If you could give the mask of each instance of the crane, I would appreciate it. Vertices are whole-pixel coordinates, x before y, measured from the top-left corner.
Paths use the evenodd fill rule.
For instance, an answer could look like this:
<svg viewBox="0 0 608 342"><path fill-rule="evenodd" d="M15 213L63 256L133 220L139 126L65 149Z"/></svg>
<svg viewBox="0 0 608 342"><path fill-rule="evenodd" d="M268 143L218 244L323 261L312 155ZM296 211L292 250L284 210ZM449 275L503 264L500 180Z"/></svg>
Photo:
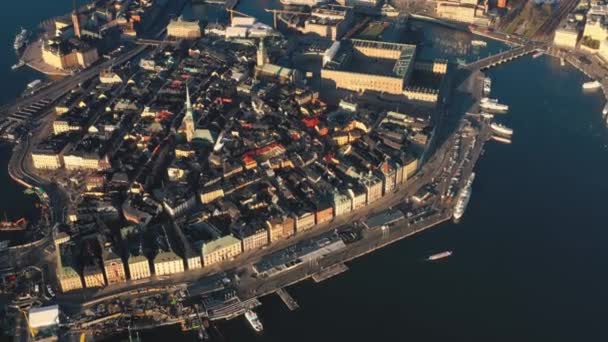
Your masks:
<svg viewBox="0 0 608 342"><path fill-rule="evenodd" d="M308 16L312 14L308 12L303 12L287 10L271 9L265 9L266 12L273 13L273 25L276 30L277 28L277 14L283 14L281 13L289 14L302 15L306 15Z"/></svg>

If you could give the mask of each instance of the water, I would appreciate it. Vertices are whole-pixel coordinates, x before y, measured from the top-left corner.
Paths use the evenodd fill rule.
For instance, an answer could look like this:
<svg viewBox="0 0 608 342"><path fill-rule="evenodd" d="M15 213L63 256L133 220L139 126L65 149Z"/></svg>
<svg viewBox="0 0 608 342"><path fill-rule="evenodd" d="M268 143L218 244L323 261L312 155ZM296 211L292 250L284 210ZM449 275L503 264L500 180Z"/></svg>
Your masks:
<svg viewBox="0 0 608 342"><path fill-rule="evenodd" d="M608 165L608 137L600 116L604 101L599 93L584 96L580 90L584 77L574 69L548 57L526 57L489 71L493 81L493 96L512 108L502 121L515 130L512 145L506 145L490 142L476 169L477 174L469 207L461 224L445 224L349 263L351 270L321 284L307 282L288 288L302 308L291 314L275 296L262 299L263 305L258 311L265 326L264 334L255 335L243 318L220 323L218 328L222 335L217 341L442 341L603 341L608 339L605 322L608 301L606 269L608 234L605 224L608 218L605 202L608 186L605 176ZM3 32L12 32L33 16L45 17L69 7L69 1L24 0L5 4L12 13L1 21ZM471 39L459 34L453 36L442 29L425 25L425 36L440 35L420 53L433 56L454 58L453 39ZM195 334L182 335L175 326L141 333L144 342L164 339L196 340ZM8 90L27 83L27 75L9 72L12 61L0 69L3 79L2 98L10 98ZM453 250L455 255L442 262L433 264L422 261L427 255L447 249ZM8 180L2 186L2 206L6 205L21 189L13 189ZM258 6L252 1L241 1L240 10L259 10L272 4ZM10 46L12 39L2 35L1 46ZM27 204L15 204L15 211L26 210ZM36 13L25 13L27 8L40 8ZM486 49L494 50L502 46L493 44ZM3 164L7 154L2 152Z"/></svg>

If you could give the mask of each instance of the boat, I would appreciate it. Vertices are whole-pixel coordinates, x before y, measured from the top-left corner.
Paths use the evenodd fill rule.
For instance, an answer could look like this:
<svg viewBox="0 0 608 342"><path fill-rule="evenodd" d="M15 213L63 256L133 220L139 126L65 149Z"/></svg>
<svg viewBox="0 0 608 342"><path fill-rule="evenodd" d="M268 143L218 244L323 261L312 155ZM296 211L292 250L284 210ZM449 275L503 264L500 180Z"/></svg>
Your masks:
<svg viewBox="0 0 608 342"><path fill-rule="evenodd" d="M597 89L601 87L601 83L599 81L595 80L595 81L584 82L582 86L583 90L593 90Z"/></svg>
<svg viewBox="0 0 608 342"><path fill-rule="evenodd" d="M512 136L513 132L513 130L512 129L500 124L496 123L491 123L490 128L496 133L500 135L508 136L508 137Z"/></svg>
<svg viewBox="0 0 608 342"><path fill-rule="evenodd" d="M471 43L472 46L480 47L484 47L487 46L487 42L482 40L472 40Z"/></svg>
<svg viewBox="0 0 608 342"><path fill-rule="evenodd" d="M247 320L252 327L256 332L262 332L263 330L263 326L257 315L254 311L250 310L245 311L245 316Z"/></svg>
<svg viewBox="0 0 608 342"><path fill-rule="evenodd" d="M491 91L491 87L492 83L491 79L489 77L485 77L484 79L483 86L483 91L484 95L489 95Z"/></svg>
<svg viewBox="0 0 608 342"><path fill-rule="evenodd" d="M452 255L452 251L446 251L438 253L432 255L427 258L427 261L434 261L449 257L450 256Z"/></svg>
<svg viewBox="0 0 608 342"><path fill-rule="evenodd" d="M608 102L607 102L604 107L602 111L602 113L605 117L606 116L608 115Z"/></svg>
<svg viewBox="0 0 608 342"><path fill-rule="evenodd" d="M394 7L389 4L385 3L381 8L381 15L389 17L395 17L399 16L400 12L394 8Z"/></svg>
<svg viewBox="0 0 608 342"><path fill-rule="evenodd" d="M27 41L27 40L29 33L27 30L22 27L20 33L19 33L15 36L14 45L14 49L17 51L24 47Z"/></svg>
<svg viewBox="0 0 608 342"><path fill-rule="evenodd" d="M454 209L453 216L454 221L458 221L463 215L469 202L471 194L472 189L472 185L475 178L475 174L476 173L472 172L467 182L463 188L460 192Z"/></svg>
<svg viewBox="0 0 608 342"><path fill-rule="evenodd" d="M25 65L25 62L23 60L20 60L15 64L10 67L12 68L10 69L15 70Z"/></svg>
<svg viewBox="0 0 608 342"><path fill-rule="evenodd" d="M27 84L27 88L30 90L32 90L38 87L42 84L42 81L39 79L37 79Z"/></svg>
<svg viewBox="0 0 608 342"><path fill-rule="evenodd" d="M281 4L285 5L298 6L309 6L311 7L319 5L324 3L328 1L324 0L280 0Z"/></svg>
<svg viewBox="0 0 608 342"><path fill-rule="evenodd" d="M499 103L498 100L485 97L481 99L480 103L480 107L485 110L490 111L501 112L505 112L509 109L508 105L502 104Z"/></svg>
<svg viewBox="0 0 608 342"><path fill-rule="evenodd" d="M0 221L0 231L18 231L25 230L27 226L27 222L24 217L14 222L8 221L6 218L2 221Z"/></svg>
<svg viewBox="0 0 608 342"><path fill-rule="evenodd" d="M560 58L560 63L562 67L566 65L565 64L564 58Z"/></svg>
<svg viewBox="0 0 608 342"><path fill-rule="evenodd" d="M507 144L511 144L512 141L508 138L494 135L492 135L492 139L498 142L499 142Z"/></svg>
<svg viewBox="0 0 608 342"><path fill-rule="evenodd" d="M537 58L543 55L544 53L544 51L542 50L538 50L531 56L536 59Z"/></svg>

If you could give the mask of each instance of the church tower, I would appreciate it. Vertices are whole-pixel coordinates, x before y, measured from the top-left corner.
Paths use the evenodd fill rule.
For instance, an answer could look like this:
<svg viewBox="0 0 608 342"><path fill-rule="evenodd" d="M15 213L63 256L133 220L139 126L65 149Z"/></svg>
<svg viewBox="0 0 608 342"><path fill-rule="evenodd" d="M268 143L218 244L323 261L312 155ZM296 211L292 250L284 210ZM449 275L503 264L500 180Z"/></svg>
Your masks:
<svg viewBox="0 0 608 342"><path fill-rule="evenodd" d="M195 129L195 124L193 115L193 111L188 86L186 86L186 103L185 101L186 108L186 112L182 122L182 127L185 132L186 139L189 143L193 141Z"/></svg>

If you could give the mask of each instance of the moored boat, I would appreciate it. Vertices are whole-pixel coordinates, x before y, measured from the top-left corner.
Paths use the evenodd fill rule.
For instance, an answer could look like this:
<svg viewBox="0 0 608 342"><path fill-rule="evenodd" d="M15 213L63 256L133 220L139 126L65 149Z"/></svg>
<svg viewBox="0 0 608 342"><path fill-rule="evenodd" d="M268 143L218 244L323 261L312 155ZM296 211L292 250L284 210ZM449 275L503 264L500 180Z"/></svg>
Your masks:
<svg viewBox="0 0 608 342"><path fill-rule="evenodd" d="M601 83L599 81L595 80L593 81L591 81L583 83L582 88L585 90L593 90L597 89L601 87Z"/></svg>
<svg viewBox="0 0 608 342"><path fill-rule="evenodd" d="M253 329L257 332L262 332L263 330L263 326L257 315L254 311L250 310L245 311L245 316L247 320Z"/></svg>
<svg viewBox="0 0 608 342"><path fill-rule="evenodd" d="M508 137L512 136L513 132L513 130L512 129L500 124L496 123L492 123L490 126L494 132L500 135L508 136Z"/></svg>
<svg viewBox="0 0 608 342"><path fill-rule="evenodd" d="M458 196L457 202L454 208L453 215L454 221L458 222L463 215L470 200L472 189L472 185L475 178L475 173L473 172L469 177L466 184L460 192Z"/></svg>

